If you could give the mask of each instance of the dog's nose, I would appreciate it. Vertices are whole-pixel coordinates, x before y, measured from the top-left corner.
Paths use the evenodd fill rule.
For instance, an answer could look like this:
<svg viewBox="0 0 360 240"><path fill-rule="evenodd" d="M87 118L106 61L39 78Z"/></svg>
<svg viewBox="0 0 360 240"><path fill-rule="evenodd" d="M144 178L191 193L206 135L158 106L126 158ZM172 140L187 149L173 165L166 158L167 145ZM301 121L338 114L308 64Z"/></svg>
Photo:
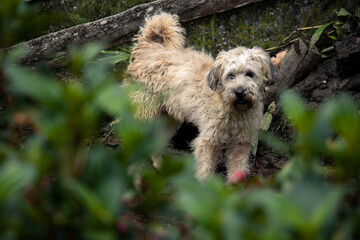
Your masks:
<svg viewBox="0 0 360 240"><path fill-rule="evenodd" d="M235 93L236 98L240 99L244 99L247 93L246 94L246 89L244 88L240 88L236 90Z"/></svg>

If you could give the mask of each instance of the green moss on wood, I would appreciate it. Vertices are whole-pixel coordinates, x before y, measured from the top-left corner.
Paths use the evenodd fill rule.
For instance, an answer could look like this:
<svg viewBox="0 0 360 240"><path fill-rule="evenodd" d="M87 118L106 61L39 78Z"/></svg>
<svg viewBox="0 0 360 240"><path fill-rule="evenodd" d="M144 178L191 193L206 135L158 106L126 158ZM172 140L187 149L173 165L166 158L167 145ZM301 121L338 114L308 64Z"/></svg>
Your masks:
<svg viewBox="0 0 360 240"><path fill-rule="evenodd" d="M253 4L227 12L216 14L216 16L210 16L199 19L183 24L187 31L187 36L188 44L193 46L199 50L203 49L215 56L221 50L225 50L233 48L237 46L244 46L248 47L259 46L265 48L276 46L287 36L296 29L301 27L319 25L323 24L335 18L335 11L343 7L354 10L356 6L356 2L346 3L340 0L310 0L306 1L286 0L271 0L265 1ZM308 32L309 37L313 32Z"/></svg>

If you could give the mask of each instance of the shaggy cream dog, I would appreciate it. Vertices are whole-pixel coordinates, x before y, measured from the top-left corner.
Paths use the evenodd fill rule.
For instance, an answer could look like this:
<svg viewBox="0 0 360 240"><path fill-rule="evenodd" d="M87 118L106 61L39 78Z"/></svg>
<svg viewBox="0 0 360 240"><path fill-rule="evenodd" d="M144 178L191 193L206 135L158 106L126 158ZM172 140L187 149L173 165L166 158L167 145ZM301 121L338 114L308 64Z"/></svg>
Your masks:
<svg viewBox="0 0 360 240"><path fill-rule="evenodd" d="M251 147L257 140L257 134L263 114L263 84L272 80L274 73L269 57L261 48L255 47L251 49L239 47L227 52L221 51L215 60L210 55L184 47L185 40L183 35L184 29L180 27L177 16L164 13L146 19L145 25L136 37L135 42L127 72L131 77L127 80L143 83L147 89L133 92L131 96L133 102L138 104L138 118L145 120L150 120L162 114L166 113L179 122L189 121L199 128L199 134L192 144L195 157L197 161L196 168L196 175L199 179L203 179L213 173L218 162L222 155L225 154L228 181L233 181L235 174L240 171L248 171L248 158Z"/></svg>

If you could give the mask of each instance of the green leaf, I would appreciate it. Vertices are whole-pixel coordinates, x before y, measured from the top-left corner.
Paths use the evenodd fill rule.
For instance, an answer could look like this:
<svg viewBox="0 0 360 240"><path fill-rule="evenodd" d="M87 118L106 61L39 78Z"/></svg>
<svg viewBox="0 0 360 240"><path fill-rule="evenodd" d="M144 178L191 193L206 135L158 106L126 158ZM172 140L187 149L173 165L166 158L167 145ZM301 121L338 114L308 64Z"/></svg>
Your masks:
<svg viewBox="0 0 360 240"><path fill-rule="evenodd" d="M121 52L130 54L131 56L132 50L128 48L125 48L118 46L117 49L120 49Z"/></svg>
<svg viewBox="0 0 360 240"><path fill-rule="evenodd" d="M265 130L263 131L267 131L269 128L272 121L272 114L268 112L267 111L264 115L263 120L262 118L260 129Z"/></svg>
<svg viewBox="0 0 360 240"><path fill-rule="evenodd" d="M321 54L326 54L332 52L334 50L334 46L329 46L331 47L326 48L321 51Z"/></svg>
<svg viewBox="0 0 360 240"><path fill-rule="evenodd" d="M355 143L359 137L360 127L360 122L358 113L358 109L356 105L353 101L350 96L344 94L337 97L333 102L336 107L334 111L334 116L332 119L334 128L337 130L340 135L346 137L350 140ZM331 105L331 102L327 103Z"/></svg>
<svg viewBox="0 0 360 240"><path fill-rule="evenodd" d="M342 8L341 8L337 14L338 17L351 16L351 15L346 9Z"/></svg>
<svg viewBox="0 0 360 240"><path fill-rule="evenodd" d="M10 79L10 90L16 93L24 95L35 99L41 102L45 102L49 101L54 102L61 102L61 86L50 76L44 75L37 71L26 70L23 68L11 65L7 66L7 73Z"/></svg>
<svg viewBox="0 0 360 240"><path fill-rule="evenodd" d="M109 60L105 60L101 62L90 63L84 66L83 71L83 76L85 87L87 87L90 89L94 89L94 90L98 89L103 85L108 84L109 75L110 69L110 64Z"/></svg>
<svg viewBox="0 0 360 240"><path fill-rule="evenodd" d="M16 47L7 53L6 60L7 58L7 63L5 64L12 64L18 61L21 57L26 55L28 51L29 50L25 47Z"/></svg>
<svg viewBox="0 0 360 240"><path fill-rule="evenodd" d="M92 190L81 183L74 180L67 180L64 182L65 188L69 189L72 194L83 204L84 204L93 218L100 221L104 223L109 223L113 220L113 216L111 214L102 203L100 199L98 197Z"/></svg>
<svg viewBox="0 0 360 240"><path fill-rule="evenodd" d="M272 114L275 110L276 109L276 105L275 102L272 102L268 107L268 109L266 113L264 115L261 123L261 127L260 128L265 131L267 131L268 130L270 125L272 121Z"/></svg>
<svg viewBox="0 0 360 240"><path fill-rule="evenodd" d="M258 140L256 143L251 146L251 154L253 154L253 156L256 156L258 148Z"/></svg>
<svg viewBox="0 0 360 240"><path fill-rule="evenodd" d="M102 53L108 53L105 55L106 56L97 60L98 61L107 61L111 63L111 64L115 64L121 62L125 62L129 60L130 58L130 54L116 51L114 52L116 53L108 52L103 51Z"/></svg>
<svg viewBox="0 0 360 240"><path fill-rule="evenodd" d="M94 59L99 55L101 50L104 48L103 44L99 43L91 43L89 44L88 44L82 48L81 48L74 46L70 46L69 51L71 59L71 67L74 72L78 74L82 74L84 66L85 67L89 67L89 63L96 60Z"/></svg>
<svg viewBox="0 0 360 240"><path fill-rule="evenodd" d="M343 191L341 189L337 188L333 188L332 191L328 191L320 196L319 197L321 200L317 205L315 209L312 212L312 214L311 225L315 226L319 226L320 229L324 229L326 223L333 221L336 215L336 213L338 209L340 200L343 195Z"/></svg>
<svg viewBox="0 0 360 240"><path fill-rule="evenodd" d="M312 130L310 133L310 139L312 142L312 144L315 148L315 146L320 149L323 145L324 144L326 139L331 138L334 134L333 128L331 126L331 119L332 121L334 115L334 111L336 108L336 104L322 104L317 110L315 114L314 115L314 120L312 124Z"/></svg>
<svg viewBox="0 0 360 240"><path fill-rule="evenodd" d="M268 107L268 110L266 110L270 113L273 113L276 109L276 104L274 100Z"/></svg>
<svg viewBox="0 0 360 240"><path fill-rule="evenodd" d="M334 21L328 23L323 25L317 29L313 35L310 40L309 48L313 48L317 42L320 38L323 32L326 28L336 22Z"/></svg>
<svg viewBox="0 0 360 240"><path fill-rule="evenodd" d="M192 216L199 222L204 226L210 228L215 225L215 219L221 206L220 202L223 197L221 191L226 191L226 190L218 178L214 177L210 177L204 185L203 185L196 181L189 179L184 179L178 183L181 190L176 198L179 206Z"/></svg>
<svg viewBox="0 0 360 240"><path fill-rule="evenodd" d="M120 206L119 200L124 192L125 192L125 187L121 180L123 180L118 176L116 176L113 174L108 177L102 176L103 181L99 184L100 186L98 193L99 198L103 204L107 208L109 212L116 213L118 213Z"/></svg>
<svg viewBox="0 0 360 240"><path fill-rule="evenodd" d="M130 54L126 53L124 53L116 55L116 59L114 60L117 60L113 63L117 63L123 61L129 61L130 57Z"/></svg>
<svg viewBox="0 0 360 240"><path fill-rule="evenodd" d="M97 55L98 56L101 51L104 47L104 45L100 43L90 43L81 49L77 48L79 47L71 46L69 50L69 51L72 57L79 60L83 60L82 61L87 63L94 59Z"/></svg>
<svg viewBox="0 0 360 240"><path fill-rule="evenodd" d="M344 34L342 29L340 27L336 26L334 26L335 30L336 30L337 38L334 40L340 40L344 38Z"/></svg>
<svg viewBox="0 0 360 240"><path fill-rule="evenodd" d="M282 154L289 156L291 151L290 148L289 144L284 141L278 137L268 132L266 133L261 135L261 141L262 141L268 146L272 148Z"/></svg>
<svg viewBox="0 0 360 240"><path fill-rule="evenodd" d="M129 109L130 105L127 96L127 92L122 88L115 86L109 86L98 93L96 100L97 105L100 107L105 111L116 116L118 116L125 111Z"/></svg>
<svg viewBox="0 0 360 240"><path fill-rule="evenodd" d="M110 229L108 230L94 230L89 228L89 230L88 228L84 234L85 235L85 239L90 240L114 240L118 239L117 235L112 231Z"/></svg>
<svg viewBox="0 0 360 240"><path fill-rule="evenodd" d="M286 91L281 95L280 104L286 116L291 120L292 120L295 126L299 131L303 129L305 127L309 125L308 120L309 122L309 117L307 113L307 110L304 103L300 97L292 91L288 90L290 91Z"/></svg>
<svg viewBox="0 0 360 240"><path fill-rule="evenodd" d="M11 158L2 163L0 170L0 203L5 202L3 201L10 202L15 201L19 198L26 187L30 185L34 181L36 174L36 170L29 164L18 160L13 158Z"/></svg>
<svg viewBox="0 0 360 240"><path fill-rule="evenodd" d="M360 18L360 7L357 7L355 14L356 17Z"/></svg>

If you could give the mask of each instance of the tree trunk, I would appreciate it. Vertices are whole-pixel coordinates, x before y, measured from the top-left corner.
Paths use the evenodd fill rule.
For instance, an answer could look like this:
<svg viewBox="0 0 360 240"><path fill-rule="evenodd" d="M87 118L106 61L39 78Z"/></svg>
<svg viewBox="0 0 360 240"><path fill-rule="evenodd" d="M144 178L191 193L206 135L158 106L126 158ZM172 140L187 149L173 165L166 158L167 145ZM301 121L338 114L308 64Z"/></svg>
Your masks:
<svg viewBox="0 0 360 240"><path fill-rule="evenodd" d="M286 89L291 87L298 82L306 77L307 75L321 58L321 54L313 49L309 49L305 42L301 38L292 45L290 49L286 54L280 61L276 67L277 73L277 78L274 84L267 89L266 94L264 101L264 105L267 106L273 101Z"/></svg>
<svg viewBox="0 0 360 240"><path fill-rule="evenodd" d="M250 3L262 1L263 0L159 0L150 3L139 5L118 14L91 22L79 25L40 37L11 47L6 50L21 46L27 47L29 51L27 55L21 59L20 63L27 64L31 64L43 60L48 60L57 57L64 56L69 45L81 46L87 43L95 41L102 41L106 43L106 47L109 48L117 46L132 39L134 35L138 32L139 28L143 23L144 19L147 15L152 15L159 11L163 11L179 15L181 21L187 21L205 16L243 6Z"/></svg>

